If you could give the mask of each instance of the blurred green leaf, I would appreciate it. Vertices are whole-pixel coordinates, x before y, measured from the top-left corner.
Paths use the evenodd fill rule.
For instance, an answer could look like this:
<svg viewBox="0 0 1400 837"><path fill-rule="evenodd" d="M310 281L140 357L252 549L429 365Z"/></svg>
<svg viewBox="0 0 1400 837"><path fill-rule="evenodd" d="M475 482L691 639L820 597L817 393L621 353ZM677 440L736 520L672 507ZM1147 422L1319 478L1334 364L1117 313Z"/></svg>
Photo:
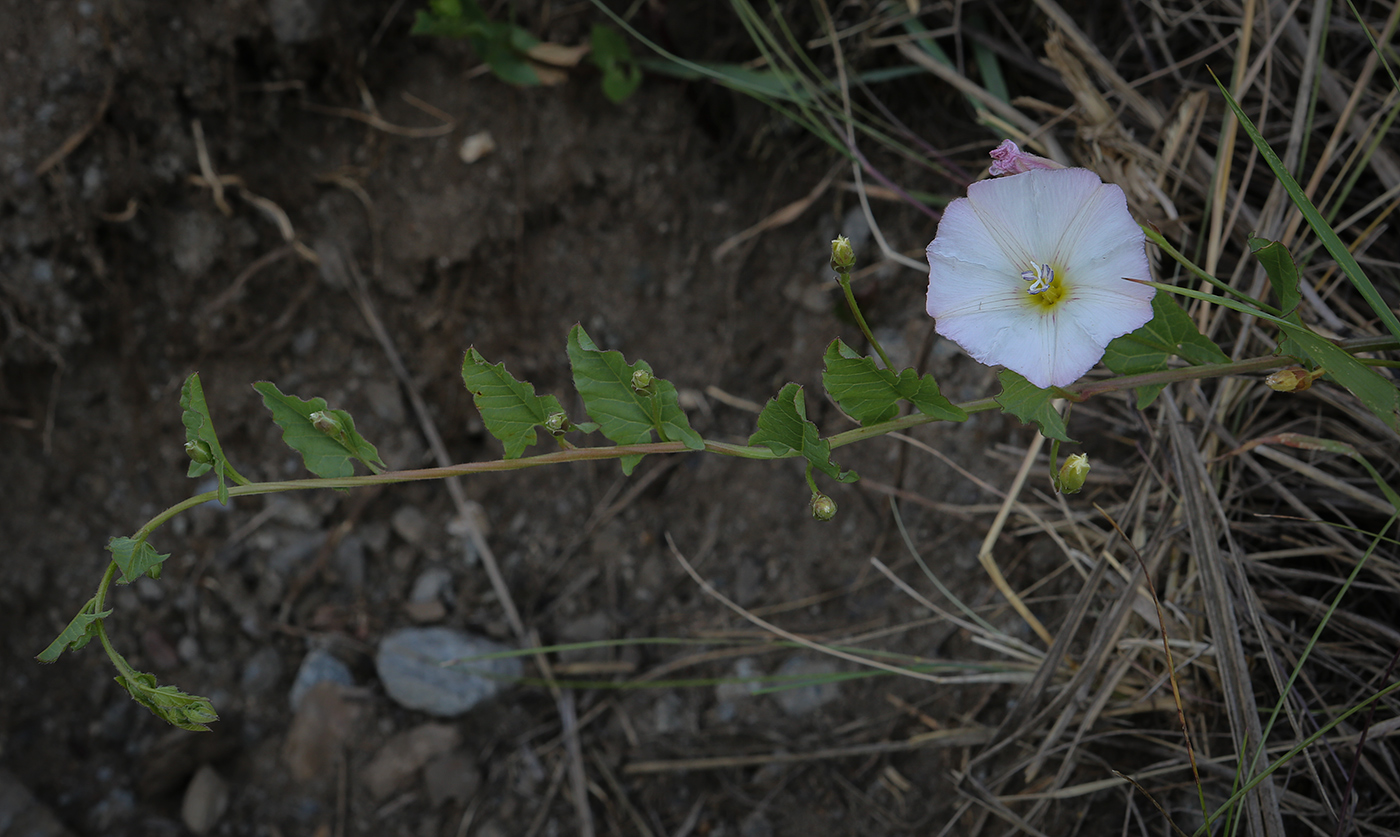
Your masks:
<svg viewBox="0 0 1400 837"><path fill-rule="evenodd" d="M1051 403L1057 396L1053 389L1043 389L1036 387L1019 374L1010 370L1004 370L997 376L1004 389L993 399L1007 411L1026 424L1035 424L1043 435L1049 438L1072 444L1078 443L1068 437L1064 420Z"/></svg>
<svg viewBox="0 0 1400 837"><path fill-rule="evenodd" d="M824 356L825 366L822 378L825 389L844 411L865 426L893 419L898 413L898 401L909 400L921 413L949 421L965 421L968 415L943 397L934 378L927 374L920 378L914 369L905 369L897 375L890 370L879 368L872 359L861 355L838 338L830 344Z"/></svg>
<svg viewBox="0 0 1400 837"><path fill-rule="evenodd" d="M428 10L418 10L411 34L468 40L483 62L489 66L494 74L506 82L520 86L537 86L541 81L525 53L540 41L526 30L507 22L491 20L475 0L432 0Z"/></svg>
<svg viewBox="0 0 1400 837"><path fill-rule="evenodd" d="M1169 294L1158 292L1152 300L1153 316L1149 322L1135 331L1110 341L1102 361L1109 369L1120 375L1133 375L1167 370L1172 357L1176 356L1193 365L1228 362L1229 358L1211 341L1200 333L1192 320ZM1152 403L1165 385L1155 384L1137 388L1137 409L1144 409Z"/></svg>
<svg viewBox="0 0 1400 837"><path fill-rule="evenodd" d="M96 612L96 597L92 597L83 607L58 637L35 658L41 663L54 663L65 650L79 650L97 636L97 622L113 613L111 609L101 612Z"/></svg>
<svg viewBox="0 0 1400 837"><path fill-rule="evenodd" d="M641 83L642 72L626 40L621 33L611 27L596 23L591 30L591 58L602 74L602 87L606 96L615 103L620 103L632 95Z"/></svg>
<svg viewBox="0 0 1400 837"><path fill-rule="evenodd" d="M318 397L306 401L292 395L283 394L272 382L261 381L252 385L262 396L265 405L272 413L274 422L283 429L283 441L301 455L308 470L322 478L341 478L353 475L354 469L350 459L359 460L375 473L385 470L376 448L356 432L353 417L346 411L328 409L325 399ZM333 417L338 428L334 433L322 432L311 417L313 413L324 413Z"/></svg>
<svg viewBox="0 0 1400 837"><path fill-rule="evenodd" d="M749 446L764 446L782 457L795 453L804 457L817 469L843 483L853 482L859 477L852 471L843 471L830 458L830 443L820 437L817 426L806 418L804 389L796 383L788 383L765 406L758 419L758 428L748 441Z"/></svg>
<svg viewBox="0 0 1400 837"><path fill-rule="evenodd" d="M105 549L112 553L114 561L123 574L118 584L128 584L147 573L154 579L159 578L161 564L169 558L169 554L159 554L145 539L138 541L128 537L112 537Z"/></svg>
<svg viewBox="0 0 1400 837"><path fill-rule="evenodd" d="M590 417L597 422L604 436L619 445L651 443L653 430L662 441L682 442L689 450L702 450L705 442L690 426L687 417L679 405L678 394L673 384L653 374L650 365L640 360L630 366L620 352L599 350L581 326L576 324L569 333L567 347L575 384ZM640 370L651 378L650 392L640 391L633 386L634 377ZM624 474L630 474L642 455L633 455L620 459Z"/></svg>

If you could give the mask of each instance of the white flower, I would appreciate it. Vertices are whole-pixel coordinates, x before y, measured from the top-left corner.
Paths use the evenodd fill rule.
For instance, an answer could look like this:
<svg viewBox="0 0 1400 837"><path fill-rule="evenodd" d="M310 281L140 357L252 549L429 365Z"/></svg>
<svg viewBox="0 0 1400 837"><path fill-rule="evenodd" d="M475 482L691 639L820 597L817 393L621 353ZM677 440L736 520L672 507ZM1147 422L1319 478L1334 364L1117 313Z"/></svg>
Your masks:
<svg viewBox="0 0 1400 837"><path fill-rule="evenodd" d="M935 240L926 248L930 271L926 311L936 319L936 330L984 364L1006 366L1038 387L1069 386L1097 363L1109 342L1142 326L1151 318L1154 289L1125 279L1150 280L1143 233L1130 215L1122 190L1084 168L1039 169L971 184L967 197L953 201L944 212Z"/></svg>

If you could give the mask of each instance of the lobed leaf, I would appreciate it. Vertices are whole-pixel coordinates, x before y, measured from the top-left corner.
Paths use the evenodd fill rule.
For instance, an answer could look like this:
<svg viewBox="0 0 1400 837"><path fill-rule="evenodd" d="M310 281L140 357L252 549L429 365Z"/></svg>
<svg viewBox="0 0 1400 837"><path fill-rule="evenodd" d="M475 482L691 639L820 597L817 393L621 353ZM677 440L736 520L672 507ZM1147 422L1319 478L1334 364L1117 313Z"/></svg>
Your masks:
<svg viewBox="0 0 1400 837"><path fill-rule="evenodd" d="M98 622L112 613L112 608L102 612L95 612L96 597L92 597L83 607L58 637L35 658L42 663L54 663L65 650L79 650L97 636Z"/></svg>
<svg viewBox="0 0 1400 837"><path fill-rule="evenodd" d="M1051 402L1056 396L1054 390L1037 388L1019 374L1008 369L998 374L1003 390L993 398L1006 412L1010 413L1026 424L1035 424L1043 435L1051 439L1073 444L1078 444L1067 436L1067 428L1061 415L1054 408Z"/></svg>
<svg viewBox="0 0 1400 837"><path fill-rule="evenodd" d="M489 432L504 444L506 459L520 458L526 447L537 442L536 428L544 425L550 415L565 412L554 395L536 396L532 384L516 380L505 368L503 361L491 366L475 348L469 348L462 365L463 381Z"/></svg>
<svg viewBox="0 0 1400 837"><path fill-rule="evenodd" d="M888 369L879 368L872 359L861 355L838 338L830 344L824 356L825 366L822 378L825 389L843 410L864 426L890 420L897 415L899 400L910 401L921 413L949 421L965 421L968 415L942 395L934 378L927 374L920 378L914 369L905 369L897 375Z"/></svg>
<svg viewBox="0 0 1400 837"><path fill-rule="evenodd" d="M265 406L272 412L274 421L283 431L283 441L301 455L308 470L322 478L341 478L353 475L352 459L359 460L376 474L386 467L380 459L376 448L355 431L353 418L347 411L327 409L327 401L319 397L306 401L292 395L283 394L272 382L262 381L252 385L262 395ZM333 416L340 429L335 435L319 430L310 415L318 412Z"/></svg>
<svg viewBox="0 0 1400 837"><path fill-rule="evenodd" d="M106 550L112 553L114 561L123 574L118 584L128 584L147 573L154 579L159 578L161 564L170 557L170 553L160 554L144 539L138 540L127 537L110 537Z"/></svg>
<svg viewBox="0 0 1400 837"><path fill-rule="evenodd" d="M628 365L622 354L616 351L600 351L580 325L576 324L569 333L567 347L575 384L587 411L605 437L620 445L650 443L654 430L661 441L680 442L693 451L704 449L704 440L691 427L680 405L677 390L669 381L653 376L650 392L640 392L633 388L633 376L640 371L651 374L651 368L644 360ZM632 455L620 459L624 474L631 474L642 455Z"/></svg>
<svg viewBox="0 0 1400 837"><path fill-rule="evenodd" d="M1102 361L1109 369L1120 375L1132 375L1167 370L1173 355L1194 365L1229 362L1229 358L1210 340L1201 334L1194 323L1169 294L1157 293L1152 300L1154 315L1149 322L1135 331L1110 341ZM1152 403L1165 385L1156 384L1137 388L1137 409L1144 409Z"/></svg>
<svg viewBox="0 0 1400 837"><path fill-rule="evenodd" d="M133 672L133 676L120 675L114 679L139 703L167 722L180 728L193 731L209 731L207 724L219 720L209 698L184 693L174 686L158 686L155 676L149 673Z"/></svg>
<svg viewBox="0 0 1400 837"><path fill-rule="evenodd" d="M830 442L821 438L816 425L806 418L804 389L796 383L788 383L765 406L758 419L758 428L748 441L749 446L764 446L781 456L797 454L805 458L817 469L843 483L855 482L858 477L853 471L843 471L830 459Z"/></svg>
<svg viewBox="0 0 1400 837"><path fill-rule="evenodd" d="M208 448L214 460L210 463L191 462L186 475L191 478L200 476L212 469L216 475L218 499L221 504L227 505L229 497L225 474L236 481L241 481L226 459L218 439L202 388L198 372L188 376L182 387L180 401L187 442L202 442Z"/></svg>

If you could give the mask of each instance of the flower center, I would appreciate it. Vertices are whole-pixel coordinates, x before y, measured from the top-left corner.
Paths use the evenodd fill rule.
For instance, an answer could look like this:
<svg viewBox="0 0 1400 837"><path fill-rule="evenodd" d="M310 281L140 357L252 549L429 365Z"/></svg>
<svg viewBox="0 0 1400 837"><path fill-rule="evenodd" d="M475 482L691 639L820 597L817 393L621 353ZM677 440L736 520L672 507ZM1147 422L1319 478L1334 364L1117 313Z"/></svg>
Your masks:
<svg viewBox="0 0 1400 837"><path fill-rule="evenodd" d="M1051 265L1042 263L1031 270L1023 271L1020 277L1029 284L1027 292L1033 301L1046 309L1054 307L1064 294L1065 288Z"/></svg>

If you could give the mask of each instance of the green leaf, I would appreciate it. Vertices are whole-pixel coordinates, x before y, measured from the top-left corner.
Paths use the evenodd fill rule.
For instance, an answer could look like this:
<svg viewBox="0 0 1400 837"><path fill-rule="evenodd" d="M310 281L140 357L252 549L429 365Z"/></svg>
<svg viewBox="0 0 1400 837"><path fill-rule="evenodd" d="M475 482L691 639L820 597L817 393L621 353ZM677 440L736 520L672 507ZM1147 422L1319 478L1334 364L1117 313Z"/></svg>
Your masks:
<svg viewBox="0 0 1400 837"><path fill-rule="evenodd" d="M1216 83L1240 124L1287 192L1295 205L1353 285L1393 336L1400 340L1400 320L1390 306L1385 302L1346 246L1328 224L1296 181L1223 84L1216 78Z"/></svg>
<svg viewBox="0 0 1400 837"><path fill-rule="evenodd" d="M1299 348L1315 366L1326 370L1328 376L1356 396L1370 411L1395 432L1400 433L1400 389L1341 348L1303 326L1290 323L1283 327L1289 338L1289 349Z"/></svg>
<svg viewBox="0 0 1400 837"><path fill-rule="evenodd" d="M1264 267L1279 303L1280 312L1285 316L1294 312L1300 302L1298 269L1288 250L1282 243L1258 237L1250 237L1248 242L1252 252Z"/></svg>
<svg viewBox="0 0 1400 837"><path fill-rule="evenodd" d="M825 368L822 378L825 389L844 411L865 426L890 420L898 414L898 403L901 399L909 401L923 414L949 421L965 421L968 415L942 396L934 378L927 374L920 378L914 369L905 369L896 376L892 371L878 367L872 359L861 355L838 338L830 344L824 356Z"/></svg>
<svg viewBox="0 0 1400 837"><path fill-rule="evenodd" d="M42 663L54 663L65 650L79 650L97 636L97 627L100 620L110 615L113 611L109 609L100 613L95 611L96 598L92 597L83 607L58 637L35 658Z"/></svg>
<svg viewBox="0 0 1400 837"><path fill-rule="evenodd" d="M1154 315L1149 322L1135 331L1110 341L1102 361L1108 368L1119 375L1132 375L1167 370L1174 355L1194 365L1229 362L1229 358L1211 341L1200 333L1191 319L1168 294L1158 292L1152 300ZM1137 408L1144 409L1152 403L1165 384L1137 388Z"/></svg>
<svg viewBox="0 0 1400 837"><path fill-rule="evenodd" d="M1078 444L1067 436L1067 429L1062 417L1054 408L1051 403L1057 396L1053 389L1043 389L1036 387L1019 374L1009 370L1003 370L998 377L1003 389L994 399L1005 411L1013 415L1026 424L1034 423L1047 438L1073 444Z"/></svg>
<svg viewBox="0 0 1400 837"><path fill-rule="evenodd" d="M1287 319L1274 316L1233 299L1204 293L1191 289L1150 283L1159 290L1207 301L1278 325L1289 338L1281 346L1291 354L1325 369L1333 379L1357 396L1388 427L1400 434L1400 390L1344 350L1299 323L1296 312Z"/></svg>
<svg viewBox="0 0 1400 837"><path fill-rule="evenodd" d="M182 410L182 422L186 429L187 442L204 443L213 459L211 463L203 463L192 460L187 473L188 478L198 477L212 469L216 474L218 499L221 504L227 505L229 498L225 475L237 482L244 482L228 462L217 437L205 398L198 373L193 373L186 379L181 391L180 405Z"/></svg>
<svg viewBox="0 0 1400 837"><path fill-rule="evenodd" d="M535 444L537 440L536 428L544 426L550 415L565 412L554 395L535 396L533 384L518 381L506 370L503 362L491 366L477 350L470 347L463 361L462 378L489 432L505 445L505 459L519 458L527 446Z"/></svg>
<svg viewBox="0 0 1400 837"><path fill-rule="evenodd" d="M602 24L595 24L591 31L592 60L602 73L602 87L606 96L614 103L620 103L633 94L641 82L642 73L625 38L617 30Z"/></svg>
<svg viewBox="0 0 1400 837"><path fill-rule="evenodd" d="M147 573L154 579L159 578L161 564L169 558L169 554L160 554L147 542L143 539L139 541L128 537L112 537L105 549L112 553L114 561L123 574L118 584L128 584Z"/></svg>
<svg viewBox="0 0 1400 837"><path fill-rule="evenodd" d="M158 686L155 676L149 673L133 672L133 676L120 675L114 679L139 703L167 722L180 728L193 731L209 731L207 724L219 720L209 698L187 694L172 686Z"/></svg>
<svg viewBox="0 0 1400 837"><path fill-rule="evenodd" d="M601 352L581 326L576 324L569 333L567 347L575 384L590 417L596 421L605 437L620 445L650 443L653 430L662 441L682 442L689 450L704 449L704 440L690 427L687 417L679 405L678 394L673 384L652 374L651 367L643 360L629 366L621 353L614 351ZM633 387L633 375L643 372L651 376L650 391L639 391ZM642 455L622 457L621 463L624 473L630 475Z"/></svg>
<svg viewBox="0 0 1400 837"><path fill-rule="evenodd" d="M830 443L820 437L817 426L806 418L804 389L796 383L788 383L765 406L758 419L758 430L747 440L750 446L763 445L779 456L799 454L809 461L815 468L843 483L855 482L858 477L853 471L843 471L830 458Z"/></svg>
<svg viewBox="0 0 1400 837"><path fill-rule="evenodd" d="M375 473L385 470L376 448L355 431L354 420L347 411L327 409L327 401L319 397L306 401L291 395L284 394L271 382L262 381L252 385L262 396L265 406L272 412L274 421L283 431L283 440L294 450L300 453L308 470L322 478L341 478L353 475L354 471L351 459L359 460ZM322 432L311 417L313 413L324 413L333 418L338 428L333 432Z"/></svg>

